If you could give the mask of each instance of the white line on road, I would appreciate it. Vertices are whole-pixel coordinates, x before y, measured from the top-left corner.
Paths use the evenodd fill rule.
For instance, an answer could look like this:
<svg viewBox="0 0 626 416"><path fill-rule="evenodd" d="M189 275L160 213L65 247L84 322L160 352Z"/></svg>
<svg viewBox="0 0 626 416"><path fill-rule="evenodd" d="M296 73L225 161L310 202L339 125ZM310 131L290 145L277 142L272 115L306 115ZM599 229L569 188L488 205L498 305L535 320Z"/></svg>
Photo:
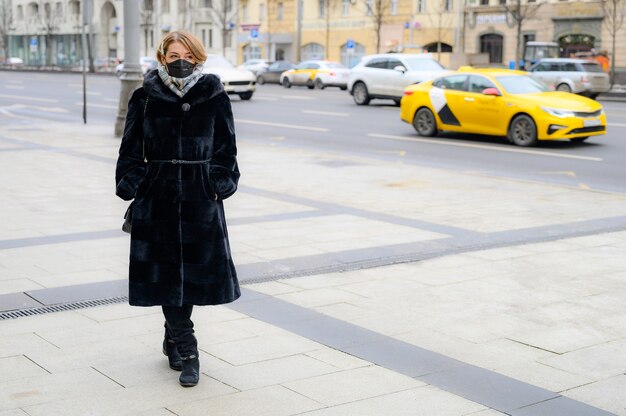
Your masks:
<svg viewBox="0 0 626 416"><path fill-rule="evenodd" d="M86 91L86 94L89 95L97 96L101 96L102 94L103 93L99 92ZM78 94L83 94L83 93L82 89L81 91L74 91Z"/></svg>
<svg viewBox="0 0 626 416"><path fill-rule="evenodd" d="M318 115L324 115L342 117L348 117L349 115L348 113L332 112L321 111L309 110L302 110L302 113Z"/></svg>
<svg viewBox="0 0 626 416"><path fill-rule="evenodd" d="M22 90L26 88L24 86L12 85L5 85L5 88L9 89Z"/></svg>
<svg viewBox="0 0 626 416"><path fill-rule="evenodd" d="M367 136L378 138L414 142L420 142L452 146L474 148L485 149L494 151L498 151L516 153L522 153L534 155L573 159L592 161L601 162L603 158L564 154L552 152L522 149L518 148L498 147L486 145L463 143L453 142L444 140L440 140L417 138L379 134L372 133Z"/></svg>
<svg viewBox="0 0 626 416"><path fill-rule="evenodd" d="M314 100L315 98L309 96L295 95L283 95L267 94L263 94L262 97L265 98L273 98L277 100L282 99L307 100Z"/></svg>
<svg viewBox="0 0 626 416"><path fill-rule="evenodd" d="M277 123L268 122L251 120L239 119L235 119L236 123L249 124L267 126L287 128L295 129L312 131L321 132L328 132L330 129L316 127L296 125Z"/></svg>
<svg viewBox="0 0 626 416"><path fill-rule="evenodd" d="M622 123L607 123L607 126L614 127L626 127L626 124Z"/></svg>
<svg viewBox="0 0 626 416"><path fill-rule="evenodd" d="M268 101L276 101L280 100L278 98L274 98L262 96L255 95L255 100Z"/></svg>
<svg viewBox="0 0 626 416"><path fill-rule="evenodd" d="M0 94L0 98L4 98L17 99L31 101L41 102L52 103L58 103L58 100L35 97L30 97L18 95Z"/></svg>
<svg viewBox="0 0 626 416"><path fill-rule="evenodd" d="M118 103L119 101L119 99L117 98L102 98L103 101L109 102L113 102Z"/></svg>
<svg viewBox="0 0 626 416"><path fill-rule="evenodd" d="M100 104L90 103L88 100L87 105L87 107L93 107L111 109L118 109L118 106L108 105L104 104ZM84 105L83 104L83 102L76 102L75 105L80 106Z"/></svg>
<svg viewBox="0 0 626 416"><path fill-rule="evenodd" d="M45 107L32 105L22 104L14 104L7 107L2 108L11 111L9 110L29 109L33 109L37 111L49 112L52 113L65 113L69 112L68 110L60 107Z"/></svg>

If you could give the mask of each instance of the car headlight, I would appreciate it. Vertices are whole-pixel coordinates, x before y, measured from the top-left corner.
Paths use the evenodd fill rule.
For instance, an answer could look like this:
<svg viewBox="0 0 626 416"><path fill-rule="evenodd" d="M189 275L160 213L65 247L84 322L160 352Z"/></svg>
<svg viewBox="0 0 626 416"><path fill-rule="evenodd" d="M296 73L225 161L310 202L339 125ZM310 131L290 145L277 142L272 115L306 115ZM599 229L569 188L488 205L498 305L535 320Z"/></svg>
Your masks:
<svg viewBox="0 0 626 416"><path fill-rule="evenodd" d="M575 112L571 110L567 110L554 108L545 107L541 107L542 110L553 116L564 118L565 117L573 117L575 116Z"/></svg>

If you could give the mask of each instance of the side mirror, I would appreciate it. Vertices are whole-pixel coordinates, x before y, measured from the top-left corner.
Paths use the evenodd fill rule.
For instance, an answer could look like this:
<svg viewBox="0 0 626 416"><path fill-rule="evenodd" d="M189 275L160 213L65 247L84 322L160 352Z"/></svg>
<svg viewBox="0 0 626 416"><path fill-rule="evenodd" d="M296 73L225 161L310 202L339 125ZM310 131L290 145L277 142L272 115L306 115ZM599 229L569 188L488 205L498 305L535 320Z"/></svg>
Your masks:
<svg viewBox="0 0 626 416"><path fill-rule="evenodd" d="M482 94L492 96L501 96L500 92L495 88L491 87L492 88L487 88L482 91Z"/></svg>
<svg viewBox="0 0 626 416"><path fill-rule="evenodd" d="M398 65L398 66L393 67L394 71L402 72L400 73L404 73L408 70L402 65Z"/></svg>

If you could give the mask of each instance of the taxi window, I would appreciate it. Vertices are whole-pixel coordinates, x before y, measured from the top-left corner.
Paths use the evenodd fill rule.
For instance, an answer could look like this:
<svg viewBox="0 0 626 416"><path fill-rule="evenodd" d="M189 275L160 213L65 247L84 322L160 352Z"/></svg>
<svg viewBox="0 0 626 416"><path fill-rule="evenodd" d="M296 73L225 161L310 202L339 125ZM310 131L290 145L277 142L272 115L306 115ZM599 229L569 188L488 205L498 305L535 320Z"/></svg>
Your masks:
<svg viewBox="0 0 626 416"><path fill-rule="evenodd" d="M439 87L445 89L455 90L466 91L466 83L468 76L466 75L453 75L446 77L442 78Z"/></svg>
<svg viewBox="0 0 626 416"><path fill-rule="evenodd" d="M303 62L299 64L294 68L299 70L306 69L308 67L309 63L307 62Z"/></svg>
<svg viewBox="0 0 626 416"><path fill-rule="evenodd" d="M319 69L320 67L320 65L316 63L311 63L307 65L306 69Z"/></svg>
<svg viewBox="0 0 626 416"><path fill-rule="evenodd" d="M470 78L469 88L469 92L480 93L484 90L488 88L496 88L495 84L488 79L482 76L472 75Z"/></svg>

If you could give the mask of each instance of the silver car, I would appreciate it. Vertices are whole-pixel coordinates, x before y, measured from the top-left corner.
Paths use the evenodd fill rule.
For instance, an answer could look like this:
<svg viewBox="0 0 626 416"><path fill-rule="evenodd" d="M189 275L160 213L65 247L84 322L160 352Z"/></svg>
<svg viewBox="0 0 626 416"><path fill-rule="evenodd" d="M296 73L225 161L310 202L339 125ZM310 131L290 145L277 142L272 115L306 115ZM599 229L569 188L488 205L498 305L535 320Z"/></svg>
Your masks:
<svg viewBox="0 0 626 416"><path fill-rule="evenodd" d="M405 87L432 79L452 72L447 70L429 54L382 54L365 56L356 66L351 69L347 87L357 105L368 105L371 99L393 99L398 105L403 96Z"/></svg>
<svg viewBox="0 0 626 416"><path fill-rule="evenodd" d="M601 93L609 92L610 86L609 75L603 71L601 66L597 63L581 59L561 58L547 58L539 61L529 69L529 74L535 78L542 81L547 84L552 86L559 91L571 92L587 96L591 98L595 98Z"/></svg>

